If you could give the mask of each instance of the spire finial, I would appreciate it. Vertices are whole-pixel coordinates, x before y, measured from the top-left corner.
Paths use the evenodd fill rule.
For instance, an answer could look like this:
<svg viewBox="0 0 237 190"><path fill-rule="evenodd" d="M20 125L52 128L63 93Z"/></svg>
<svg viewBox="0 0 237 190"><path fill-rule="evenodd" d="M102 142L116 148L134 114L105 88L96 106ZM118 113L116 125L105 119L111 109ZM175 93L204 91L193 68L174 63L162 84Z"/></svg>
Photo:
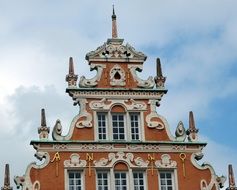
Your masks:
<svg viewBox="0 0 237 190"><path fill-rule="evenodd" d="M45 109L41 109L41 126L44 127L46 126L46 122Z"/></svg>
<svg viewBox="0 0 237 190"><path fill-rule="evenodd" d="M66 76L66 81L68 82L68 86L70 87L74 86L72 87L75 87L77 82L78 77L79 76L75 75L74 70L74 64L73 59L71 56L69 59L69 72Z"/></svg>
<svg viewBox="0 0 237 190"><path fill-rule="evenodd" d="M39 138L42 139L48 139L48 135L50 131L50 129L51 128L47 127L46 122L45 109L41 109L41 125L38 129Z"/></svg>
<svg viewBox="0 0 237 190"><path fill-rule="evenodd" d="M196 129L195 124L193 113L191 110L189 113L189 130L188 128L187 133L189 141L194 142L192 141L196 141L198 140L198 136L197 132L198 134L198 129Z"/></svg>
<svg viewBox="0 0 237 190"><path fill-rule="evenodd" d="M12 187L10 187L10 177L9 164L6 164L5 167L5 173L4 182L4 186L0 189L3 190L12 190Z"/></svg>
<svg viewBox="0 0 237 190"><path fill-rule="evenodd" d="M160 62L160 58L157 58L157 76L159 77L163 77L162 72L161 63Z"/></svg>
<svg viewBox="0 0 237 190"><path fill-rule="evenodd" d="M117 38L118 37L117 30L116 16L114 8L114 4L113 6L113 10L112 19L112 38Z"/></svg>
<svg viewBox="0 0 237 190"><path fill-rule="evenodd" d="M231 164L229 164L228 167L228 173L229 183L229 187L226 189L231 190L237 190L237 188L235 184L235 181L233 169Z"/></svg>
<svg viewBox="0 0 237 190"><path fill-rule="evenodd" d="M74 66L73 59L71 56L69 59L69 74L74 75Z"/></svg>

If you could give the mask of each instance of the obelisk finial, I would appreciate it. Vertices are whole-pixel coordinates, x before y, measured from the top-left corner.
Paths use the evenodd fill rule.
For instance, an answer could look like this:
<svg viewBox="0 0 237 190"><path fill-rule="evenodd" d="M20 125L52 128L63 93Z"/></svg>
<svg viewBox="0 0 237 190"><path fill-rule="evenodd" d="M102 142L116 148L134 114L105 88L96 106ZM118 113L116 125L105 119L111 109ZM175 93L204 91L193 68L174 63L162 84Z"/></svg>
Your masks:
<svg viewBox="0 0 237 190"><path fill-rule="evenodd" d="M229 164L228 167L228 172L229 184L229 188L228 186L227 190L237 190L237 188L235 182L234 174L233 169L231 164Z"/></svg>
<svg viewBox="0 0 237 190"><path fill-rule="evenodd" d="M12 187L10 187L10 177L9 164L6 164L5 167L5 171L4 182L4 186L0 189L3 190L12 190Z"/></svg>
<svg viewBox="0 0 237 190"><path fill-rule="evenodd" d="M112 19L112 38L117 38L118 37L117 30L116 16L114 8L114 4L113 6L113 10Z"/></svg>

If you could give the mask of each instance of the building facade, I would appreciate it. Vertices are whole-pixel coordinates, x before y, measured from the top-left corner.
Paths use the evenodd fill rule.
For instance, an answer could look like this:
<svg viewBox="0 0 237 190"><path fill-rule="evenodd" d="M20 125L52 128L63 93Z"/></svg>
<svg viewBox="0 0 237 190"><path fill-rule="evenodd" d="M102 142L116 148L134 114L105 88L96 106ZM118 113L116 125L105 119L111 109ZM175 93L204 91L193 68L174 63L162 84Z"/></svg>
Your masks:
<svg viewBox="0 0 237 190"><path fill-rule="evenodd" d="M73 101L75 106L80 106L80 113L75 116L69 128L68 134L63 137L61 121L57 120L52 131L52 141L49 136L50 130L46 123L45 109L41 110L41 125L38 129L39 139L30 142L36 151L35 157L43 162L40 166L35 163L29 164L24 175L15 177L15 182L18 188L25 190L219 190L223 185L226 177L216 175L211 165L207 164L200 165L197 161L202 159L203 155L202 150L207 144L198 140L198 130L195 125L193 113L189 112L189 126L186 130L183 123L179 122L174 136L171 134L168 123L164 117L159 114L159 107L161 99L167 92L165 85L166 78L162 73L160 58L157 59L156 76L142 79L136 74L142 71L143 65L147 57L128 44L124 44L122 39L118 38L117 31L116 16L113 10L112 21L112 37L95 50L85 54L91 70L97 70L96 76L90 79L81 76L79 82L74 70L73 58L69 58L69 72L65 78L68 85L66 91ZM229 190L236 190L233 174L232 166L229 167L230 185ZM9 179L7 183L10 189Z"/></svg>

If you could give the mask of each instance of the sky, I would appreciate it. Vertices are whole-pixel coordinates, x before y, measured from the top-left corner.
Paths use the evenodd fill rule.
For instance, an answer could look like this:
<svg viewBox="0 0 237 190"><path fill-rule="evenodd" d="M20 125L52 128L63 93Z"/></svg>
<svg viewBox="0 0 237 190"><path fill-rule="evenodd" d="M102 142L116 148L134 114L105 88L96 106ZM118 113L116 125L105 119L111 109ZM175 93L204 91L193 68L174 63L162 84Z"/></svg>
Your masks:
<svg viewBox="0 0 237 190"><path fill-rule="evenodd" d="M65 134L72 119L78 112L79 108L74 106L72 100L65 92L66 87L65 76L68 71L68 60L71 55L74 59L75 71L80 76L85 75L88 79L96 74L89 71L89 67L85 59L85 54L103 44L111 35L111 19L112 7L114 3L117 19L119 36L138 50L146 54L148 58L144 65L143 73L138 74L144 79L150 76L155 76L156 58L161 58L163 73L167 78L166 85L168 92L163 98L157 112L167 118L173 135L179 121L183 121L186 128L188 127L188 112L193 110L200 141L209 142L204 151L205 155L201 162L208 162L213 165L217 174L227 176L227 167L229 163L233 164L235 174L237 175L237 142L236 138L237 130L236 126L237 122L237 24L237 0L168 0L164 1L158 0L143 1L139 0L122 1L109 0L103 1L89 0L54 0L50 1L44 0L0 0L0 143L0 187L3 182L4 163L9 163L12 177L18 175L23 175L27 166L30 162L35 161L33 148L29 144L30 140L38 139L37 129L40 124L40 108L46 108L47 125L52 129L57 118L61 120Z"/></svg>

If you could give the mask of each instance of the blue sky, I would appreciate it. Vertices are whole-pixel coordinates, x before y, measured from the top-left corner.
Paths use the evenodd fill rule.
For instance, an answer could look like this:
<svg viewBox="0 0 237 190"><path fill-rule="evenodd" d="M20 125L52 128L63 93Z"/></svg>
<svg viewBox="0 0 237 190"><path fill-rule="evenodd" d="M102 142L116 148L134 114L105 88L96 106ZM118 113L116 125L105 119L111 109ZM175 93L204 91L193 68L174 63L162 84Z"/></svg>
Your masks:
<svg viewBox="0 0 237 190"><path fill-rule="evenodd" d="M146 54L148 58L144 65L144 71L139 75L145 78L155 75L155 59L160 56L164 74L167 78L166 86L168 90L168 94L164 96L158 112L167 118L173 134L179 121L182 120L187 128L188 124L188 113L191 109L195 113L196 125L199 130L200 139L209 143L205 150L203 161L209 161L214 167L218 175L227 175L227 163L233 163L237 176L237 142L236 138L237 108L237 14L236 10L237 0L201 0L197 1L181 0L171 0L163 1L157 0L143 1L139 0L123 1L90 1L82 0L58 1L0 0L0 121L0 137L1 141L0 170L3 171L3 163L10 162L12 176L17 175L22 175L28 163L37 160L33 157L34 151L29 145L30 139L37 139L37 128L40 123L40 109L44 107L47 115L48 125L52 128L56 120L61 119L66 134L71 119L78 113L78 108L73 107L71 99L65 93L66 84L64 80L68 69L68 59L71 55L77 64L75 69L79 76L84 75L89 78L96 73L89 73L89 68L85 60L85 54L103 44L111 35L111 20L112 4L115 4L118 21L118 27L119 37L123 38L138 50ZM4 174L0 171L0 181Z"/></svg>

